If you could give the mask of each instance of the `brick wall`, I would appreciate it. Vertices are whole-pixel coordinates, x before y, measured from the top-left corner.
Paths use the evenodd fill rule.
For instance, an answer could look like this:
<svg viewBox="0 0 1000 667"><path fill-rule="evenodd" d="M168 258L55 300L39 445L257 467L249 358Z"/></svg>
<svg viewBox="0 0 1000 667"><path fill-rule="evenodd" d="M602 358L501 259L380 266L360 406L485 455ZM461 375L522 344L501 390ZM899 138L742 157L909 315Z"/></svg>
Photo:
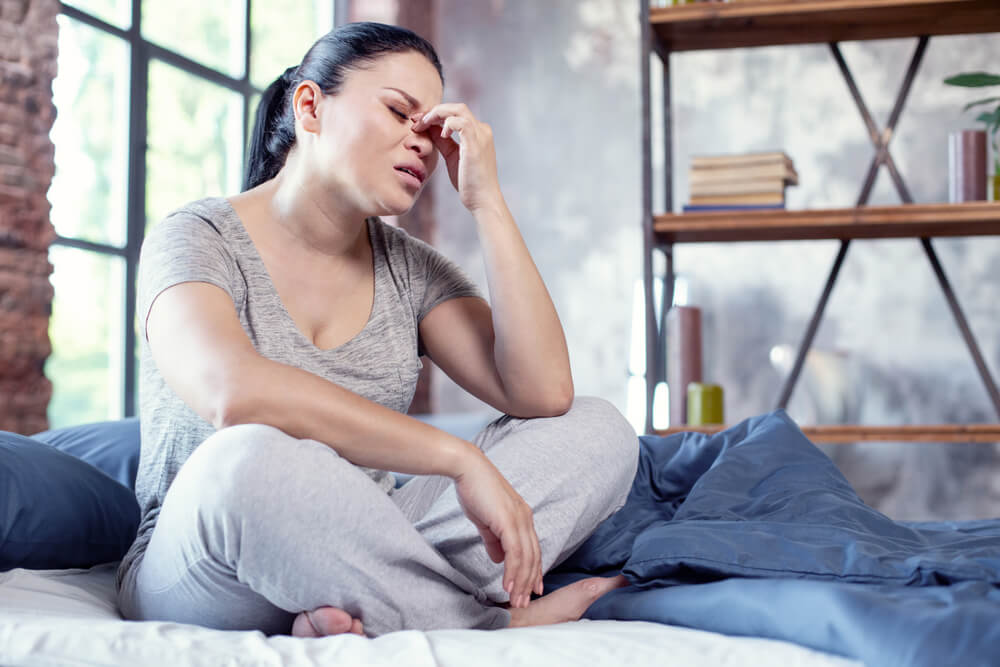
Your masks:
<svg viewBox="0 0 1000 667"><path fill-rule="evenodd" d="M44 375L44 363L50 352L48 324L52 298L48 249L55 234L49 219L50 206L46 196L54 171L54 151L49 134L55 115L51 86L57 67L57 15L59 7L57 0L0 0L0 429L28 434L47 428L46 410L53 388Z"/></svg>

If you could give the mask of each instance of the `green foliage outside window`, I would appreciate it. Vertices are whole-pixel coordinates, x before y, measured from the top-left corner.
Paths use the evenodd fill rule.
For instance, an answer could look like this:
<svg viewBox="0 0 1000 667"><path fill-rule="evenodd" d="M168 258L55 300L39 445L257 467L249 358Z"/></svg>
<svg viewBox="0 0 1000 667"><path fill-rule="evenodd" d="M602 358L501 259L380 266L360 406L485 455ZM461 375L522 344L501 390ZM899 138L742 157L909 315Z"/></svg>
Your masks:
<svg viewBox="0 0 1000 667"><path fill-rule="evenodd" d="M194 76L167 64L155 60L150 63L147 123L146 186L147 229L172 210L185 203L205 196L215 195L219 196L238 191L241 179L243 154L242 143L243 108L241 95Z"/></svg>
<svg viewBox="0 0 1000 667"><path fill-rule="evenodd" d="M55 147L56 170L49 193L52 221L59 235L120 247L125 241L128 116L128 44L116 38L60 15L59 74L52 86L58 113L51 134ZM55 427L119 416L121 400L121 328L123 321L123 261L118 257L57 246L50 250L55 294L49 332L53 350L44 369L55 386L49 408L50 424Z"/></svg>
<svg viewBox="0 0 1000 667"><path fill-rule="evenodd" d="M124 246L128 154L129 44L124 40L60 15L59 72L53 87L58 116L51 135L56 147L56 172L49 192L53 221L60 235L112 246ZM114 255L55 245L50 253L55 294L49 332L54 350L45 367L55 387L48 415L52 428L123 416L124 260ZM240 94L154 59L148 73L145 225L153 225L169 211L195 198L230 194L239 190L244 152L243 103ZM235 0L214 3L192 0L142 0L142 31L144 38L238 79L243 75L244 2ZM297 63L314 39L332 28L332 0L253 0L251 21L252 39L250 82L260 90L290 65ZM127 0L78 0L68 3L118 27L128 28L131 7ZM251 94L251 113L255 110L260 94Z"/></svg>
<svg viewBox="0 0 1000 667"><path fill-rule="evenodd" d="M66 3L97 17L106 22L123 29L127 29L131 22L131 9L129 0L71 0Z"/></svg>

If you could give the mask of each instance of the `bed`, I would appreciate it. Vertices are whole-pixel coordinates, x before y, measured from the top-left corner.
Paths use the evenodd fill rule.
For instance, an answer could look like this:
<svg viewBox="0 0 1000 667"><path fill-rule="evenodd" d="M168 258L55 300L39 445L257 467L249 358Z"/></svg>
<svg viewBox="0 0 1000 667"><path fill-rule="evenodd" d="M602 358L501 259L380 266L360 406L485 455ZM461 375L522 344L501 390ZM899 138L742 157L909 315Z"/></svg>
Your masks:
<svg viewBox="0 0 1000 667"><path fill-rule="evenodd" d="M774 640L729 637L719 634L642 621L587 620L544 627L484 631L468 630L406 631L391 633L372 640L352 635L314 639L264 635L258 632L228 632L166 622L125 622L118 616L113 597L113 563L90 568L38 571L19 569L0 574L0 665L98 665L189 666L252 665L323 666L396 665L422 666L579 665L722 665L769 666L777 664L805 667L851 667L861 663Z"/></svg>
<svg viewBox="0 0 1000 667"><path fill-rule="evenodd" d="M138 425L127 421L108 425L85 446L54 431L0 452L0 500L26 508L20 514L4 511L0 576L0 665L122 664L165 665L235 664L342 665L396 663L442 665L578 664L595 665L996 665L1000 658L1000 520L942 523L898 523L864 505L830 460L780 410L752 418L717 434L682 433L666 437L641 436L639 469L626 505L602 524L575 553L544 577L549 592L583 577L624 573L631 585L602 596L577 622L534 628L396 632L372 640L354 636L302 639L249 632L224 632L175 623L122 621L114 607L112 559L102 559L130 539L119 524L130 495L128 455L116 449ZM58 479L59 465L85 465L97 471L92 483L101 483L100 511L68 520L66 515L94 507L84 483L89 471ZM10 552L27 536L36 542L19 553L35 560L10 569ZM90 553L88 568L56 560L70 553L107 548L108 552ZM40 460L18 467L25 450ZM42 553L55 538L74 541ZM54 497L67 494L74 501L60 506ZM42 504L58 507L41 520ZM46 474L25 483L39 469Z"/></svg>

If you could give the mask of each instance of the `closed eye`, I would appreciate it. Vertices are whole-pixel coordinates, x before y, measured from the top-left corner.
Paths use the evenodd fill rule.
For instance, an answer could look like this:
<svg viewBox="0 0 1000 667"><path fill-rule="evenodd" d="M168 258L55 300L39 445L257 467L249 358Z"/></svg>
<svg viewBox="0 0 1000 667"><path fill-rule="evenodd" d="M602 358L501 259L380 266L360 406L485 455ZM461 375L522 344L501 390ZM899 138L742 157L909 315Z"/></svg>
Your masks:
<svg viewBox="0 0 1000 667"><path fill-rule="evenodd" d="M396 107L389 106L390 111L397 116L402 120L408 120L408 116L404 113L395 108Z"/></svg>

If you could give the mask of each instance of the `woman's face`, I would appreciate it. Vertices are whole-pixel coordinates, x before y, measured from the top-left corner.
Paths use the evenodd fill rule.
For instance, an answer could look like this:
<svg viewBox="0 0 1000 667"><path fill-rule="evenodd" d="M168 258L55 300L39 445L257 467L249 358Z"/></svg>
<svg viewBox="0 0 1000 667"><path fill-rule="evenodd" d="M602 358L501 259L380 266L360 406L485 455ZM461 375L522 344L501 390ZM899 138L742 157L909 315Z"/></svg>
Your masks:
<svg viewBox="0 0 1000 667"><path fill-rule="evenodd" d="M309 134L307 142L311 148L310 167L328 192L344 198L365 215L397 215L410 210L436 166L438 155L428 134L434 127L419 134L412 130L413 122L442 101L442 83L436 69L423 55L415 52L385 54L362 68L347 71L340 91L335 95L324 95L319 99L317 132Z"/></svg>

